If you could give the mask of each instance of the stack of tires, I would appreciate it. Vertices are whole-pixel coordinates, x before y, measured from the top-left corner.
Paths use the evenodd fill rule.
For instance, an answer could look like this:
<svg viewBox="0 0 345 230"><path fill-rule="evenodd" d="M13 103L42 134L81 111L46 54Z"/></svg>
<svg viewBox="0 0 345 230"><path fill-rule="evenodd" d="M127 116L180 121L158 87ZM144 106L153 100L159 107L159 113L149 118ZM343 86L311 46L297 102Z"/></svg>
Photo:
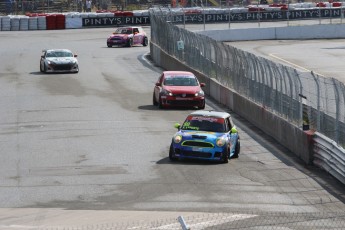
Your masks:
<svg viewBox="0 0 345 230"><path fill-rule="evenodd" d="M14 31L18 31L20 26L20 18L16 16L11 18L10 19L10 27L11 29L9 30Z"/></svg>
<svg viewBox="0 0 345 230"><path fill-rule="evenodd" d="M28 22L28 29L31 30L38 30L38 18L36 17L29 17Z"/></svg>
<svg viewBox="0 0 345 230"><path fill-rule="evenodd" d="M29 28L29 17L25 16L24 16L20 18L20 23L19 30L22 31L27 31Z"/></svg>
<svg viewBox="0 0 345 230"><path fill-rule="evenodd" d="M37 20L38 30L45 30L47 29L46 16L38 16Z"/></svg>
<svg viewBox="0 0 345 230"><path fill-rule="evenodd" d="M4 31L10 31L11 29L11 20L9 16L3 16L1 20L1 30Z"/></svg>
<svg viewBox="0 0 345 230"><path fill-rule="evenodd" d="M46 15L46 29L49 30L53 30L57 29L56 19L56 15L52 14L54 15Z"/></svg>
<svg viewBox="0 0 345 230"><path fill-rule="evenodd" d="M65 29L65 15L61 14L57 14L56 17L56 29Z"/></svg>
<svg viewBox="0 0 345 230"><path fill-rule="evenodd" d="M132 17L133 16L133 12L131 11L123 11L123 16Z"/></svg>

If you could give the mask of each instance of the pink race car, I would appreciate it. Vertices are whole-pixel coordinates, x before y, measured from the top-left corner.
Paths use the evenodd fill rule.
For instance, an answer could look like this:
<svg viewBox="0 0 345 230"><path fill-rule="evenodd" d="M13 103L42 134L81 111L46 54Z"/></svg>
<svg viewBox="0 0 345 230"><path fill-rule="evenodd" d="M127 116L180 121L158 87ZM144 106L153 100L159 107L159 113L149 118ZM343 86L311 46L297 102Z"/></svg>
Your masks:
<svg viewBox="0 0 345 230"><path fill-rule="evenodd" d="M131 47L134 45L140 45L147 46L148 44L148 38L145 32L142 27L119 27L107 40L107 45L108 47L117 46L124 46Z"/></svg>

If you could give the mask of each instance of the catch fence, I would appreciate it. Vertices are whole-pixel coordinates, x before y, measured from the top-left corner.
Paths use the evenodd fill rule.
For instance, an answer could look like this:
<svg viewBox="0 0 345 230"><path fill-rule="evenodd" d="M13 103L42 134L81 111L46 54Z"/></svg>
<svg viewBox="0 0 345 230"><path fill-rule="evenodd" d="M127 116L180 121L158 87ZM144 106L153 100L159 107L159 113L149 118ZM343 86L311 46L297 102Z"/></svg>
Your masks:
<svg viewBox="0 0 345 230"><path fill-rule="evenodd" d="M150 9L151 29L151 41L160 46L162 50L194 69L203 73L251 100L261 105L266 109L302 128L315 130L335 141L341 146L345 146L345 88L343 83L333 78L327 78L312 72L302 72L290 67L272 61L214 40L206 36L195 33L175 25L171 22L169 13L159 8Z"/></svg>

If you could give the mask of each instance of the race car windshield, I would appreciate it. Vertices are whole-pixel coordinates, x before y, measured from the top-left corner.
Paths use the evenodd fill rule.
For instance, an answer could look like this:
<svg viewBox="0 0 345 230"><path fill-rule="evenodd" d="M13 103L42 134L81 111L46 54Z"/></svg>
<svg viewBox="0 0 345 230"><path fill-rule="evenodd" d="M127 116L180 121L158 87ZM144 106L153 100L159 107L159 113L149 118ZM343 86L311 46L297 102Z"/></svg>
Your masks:
<svg viewBox="0 0 345 230"><path fill-rule="evenodd" d="M133 34L132 29L125 28L127 29L117 29L115 32L115 34L132 34L132 32Z"/></svg>
<svg viewBox="0 0 345 230"><path fill-rule="evenodd" d="M188 117L184 123L183 124L181 129L184 130L206 131L213 132L225 132L225 125L223 121L223 119L208 117Z"/></svg>
<svg viewBox="0 0 345 230"><path fill-rule="evenodd" d="M196 79L192 77L166 77L164 81L164 85L171 86L198 86L198 83Z"/></svg>
<svg viewBox="0 0 345 230"><path fill-rule="evenodd" d="M57 51L53 52L48 52L46 56L47 57L73 57L73 54L69 52L63 51Z"/></svg>

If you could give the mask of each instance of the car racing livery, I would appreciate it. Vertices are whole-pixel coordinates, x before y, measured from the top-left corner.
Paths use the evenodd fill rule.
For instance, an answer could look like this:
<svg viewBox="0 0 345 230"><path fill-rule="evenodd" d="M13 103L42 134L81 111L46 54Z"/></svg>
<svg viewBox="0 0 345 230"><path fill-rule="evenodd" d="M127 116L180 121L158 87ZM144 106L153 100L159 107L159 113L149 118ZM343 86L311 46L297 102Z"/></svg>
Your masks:
<svg viewBox="0 0 345 230"><path fill-rule="evenodd" d="M240 139L236 128L233 124L230 114L225 112L199 110L192 113L188 116L182 125L176 123L175 126L178 130L174 136L173 136L169 151L169 159L173 161L180 159L195 159L217 161L228 163L228 159L233 158L237 158L240 152Z"/></svg>
<svg viewBox="0 0 345 230"><path fill-rule="evenodd" d="M142 27L120 27L107 38L107 45L108 47L117 46L122 46L131 47L134 45L140 45L147 46L148 44L148 38L145 32Z"/></svg>
<svg viewBox="0 0 345 230"><path fill-rule="evenodd" d="M41 51L43 52L40 59L40 72L48 73L52 73L54 72L58 73L65 72L69 72L78 73L79 71L79 67L77 58L77 55L72 53L70 50L66 49L49 49Z"/></svg>

